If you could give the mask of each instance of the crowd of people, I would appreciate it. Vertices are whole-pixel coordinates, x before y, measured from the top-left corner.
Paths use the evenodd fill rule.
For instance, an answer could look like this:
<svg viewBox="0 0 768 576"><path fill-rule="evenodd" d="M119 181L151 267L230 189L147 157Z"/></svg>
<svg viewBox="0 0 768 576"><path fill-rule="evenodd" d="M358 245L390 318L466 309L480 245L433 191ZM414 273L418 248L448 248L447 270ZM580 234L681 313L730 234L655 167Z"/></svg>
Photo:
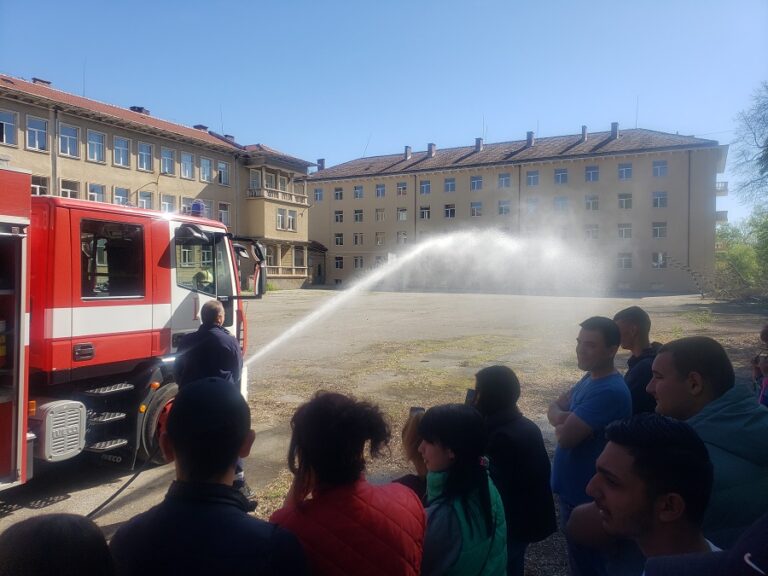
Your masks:
<svg viewBox="0 0 768 576"><path fill-rule="evenodd" d="M181 386L159 440L165 458L174 464L176 478L161 503L123 524L108 544L92 521L70 514L45 515L19 522L0 534L0 576L17 575L271 574L366 575L525 575L525 550L560 529L566 537L568 566L572 576L713 575L768 574L768 407L768 362L764 351L753 360L753 387L737 384L732 364L722 346L710 337L692 336L661 344L650 341L651 318L636 305L609 317L591 317L581 323L576 342L577 363L584 376L551 403L546 414L557 441L551 464L540 428L518 409L522 385L512 369L500 365L481 368L466 402L412 408L401 434L404 453L413 471L388 483L371 484L365 477L366 462L387 450L393 432L378 405L336 392L318 392L292 416L288 464L294 479L283 505L267 522L252 516L253 503L243 488L242 464L254 442L249 409L232 377L243 359L230 353L225 361L204 361L197 347L194 361L182 362ZM215 328L219 309L206 311L203 328L183 348L205 340L209 347L232 351L231 342ZM619 347L632 353L623 376L614 364ZM768 346L768 325L760 336Z"/></svg>

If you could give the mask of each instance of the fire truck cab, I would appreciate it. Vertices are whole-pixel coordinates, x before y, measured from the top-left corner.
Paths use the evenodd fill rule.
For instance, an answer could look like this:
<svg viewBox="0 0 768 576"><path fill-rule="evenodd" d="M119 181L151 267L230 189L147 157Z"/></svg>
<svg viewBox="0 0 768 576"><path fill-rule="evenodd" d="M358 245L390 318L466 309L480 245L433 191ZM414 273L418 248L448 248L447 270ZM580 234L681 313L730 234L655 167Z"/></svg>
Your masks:
<svg viewBox="0 0 768 576"><path fill-rule="evenodd" d="M199 308L208 300L219 299L225 307L225 325L245 347L246 325L239 295L235 248L225 226L212 220L101 203L47 196L30 197L30 176L22 173L0 169L0 269L4 270L0 279L0 335L5 336L6 362L0 369L0 488L26 481L31 475L32 457L52 462L68 459L88 450L115 462L156 456L157 432L177 390L174 380L174 354L182 336L200 327ZM248 373L244 371L240 386L245 393Z"/></svg>

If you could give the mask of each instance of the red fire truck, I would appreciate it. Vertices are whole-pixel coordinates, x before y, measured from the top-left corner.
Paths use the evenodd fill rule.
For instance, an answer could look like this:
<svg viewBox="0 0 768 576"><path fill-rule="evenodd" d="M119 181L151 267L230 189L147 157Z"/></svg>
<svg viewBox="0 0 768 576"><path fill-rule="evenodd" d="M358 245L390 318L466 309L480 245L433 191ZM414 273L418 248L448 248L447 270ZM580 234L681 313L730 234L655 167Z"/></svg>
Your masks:
<svg viewBox="0 0 768 576"><path fill-rule="evenodd" d="M243 245L235 244L222 223L195 217L72 199L30 195L30 174L4 168L0 170L0 490L23 483L32 477L34 458L56 463L86 451L102 455L106 460L135 462L137 457L147 459L155 452L157 434L177 389L173 381L174 352L182 335L198 329L200 306L214 298L224 303L227 327L245 349L246 327L239 287L236 259L249 256ZM244 393L248 377L245 371L241 383Z"/></svg>

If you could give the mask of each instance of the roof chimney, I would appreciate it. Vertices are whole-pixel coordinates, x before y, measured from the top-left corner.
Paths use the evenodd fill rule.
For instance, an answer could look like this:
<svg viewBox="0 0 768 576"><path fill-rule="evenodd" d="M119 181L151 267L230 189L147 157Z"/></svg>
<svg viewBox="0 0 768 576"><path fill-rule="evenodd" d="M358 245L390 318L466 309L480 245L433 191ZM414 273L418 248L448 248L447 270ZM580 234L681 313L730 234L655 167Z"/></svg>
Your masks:
<svg viewBox="0 0 768 576"><path fill-rule="evenodd" d="M203 131L207 131L208 129L207 125L197 124L192 127L195 129Z"/></svg>
<svg viewBox="0 0 768 576"><path fill-rule="evenodd" d="M526 142L527 147L533 147L535 143L534 132L532 131L528 131L527 134L527 144Z"/></svg>
<svg viewBox="0 0 768 576"><path fill-rule="evenodd" d="M235 142L235 138L234 136L229 134L225 134L224 137L227 141L234 142Z"/></svg>
<svg viewBox="0 0 768 576"><path fill-rule="evenodd" d="M404 159L407 160L411 159L412 155L411 146L405 146L404 151Z"/></svg>
<svg viewBox="0 0 768 576"><path fill-rule="evenodd" d="M588 137L587 125L582 125L582 129L581 142L586 142Z"/></svg>
<svg viewBox="0 0 768 576"><path fill-rule="evenodd" d="M321 158L317 160L317 170L320 171L325 169L325 159L323 158Z"/></svg>
<svg viewBox="0 0 768 576"><path fill-rule="evenodd" d="M479 152L483 150L484 145L483 138L476 138L475 141L475 152Z"/></svg>
<svg viewBox="0 0 768 576"><path fill-rule="evenodd" d="M431 158L435 157L436 151L436 145L433 143L428 143L428 157Z"/></svg>
<svg viewBox="0 0 768 576"><path fill-rule="evenodd" d="M611 139L618 139L619 137L619 123L617 122L612 122L611 125Z"/></svg>
<svg viewBox="0 0 768 576"><path fill-rule="evenodd" d="M32 78L32 83L37 84L48 86L52 85L51 84L51 81L35 77Z"/></svg>
<svg viewBox="0 0 768 576"><path fill-rule="evenodd" d="M147 115L151 114L149 110L141 106L132 106L131 105L130 110L135 112L138 113Z"/></svg>

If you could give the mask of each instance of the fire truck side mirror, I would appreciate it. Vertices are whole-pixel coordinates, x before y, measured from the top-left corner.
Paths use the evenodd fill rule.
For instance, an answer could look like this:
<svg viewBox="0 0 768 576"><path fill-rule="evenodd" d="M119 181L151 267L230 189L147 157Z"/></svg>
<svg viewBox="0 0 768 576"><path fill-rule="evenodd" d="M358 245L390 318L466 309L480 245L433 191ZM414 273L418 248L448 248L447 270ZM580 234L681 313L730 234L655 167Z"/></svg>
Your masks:
<svg viewBox="0 0 768 576"><path fill-rule="evenodd" d="M210 244L211 240L207 234L197 226L193 224L184 223L175 230L175 238L178 243L185 244Z"/></svg>

